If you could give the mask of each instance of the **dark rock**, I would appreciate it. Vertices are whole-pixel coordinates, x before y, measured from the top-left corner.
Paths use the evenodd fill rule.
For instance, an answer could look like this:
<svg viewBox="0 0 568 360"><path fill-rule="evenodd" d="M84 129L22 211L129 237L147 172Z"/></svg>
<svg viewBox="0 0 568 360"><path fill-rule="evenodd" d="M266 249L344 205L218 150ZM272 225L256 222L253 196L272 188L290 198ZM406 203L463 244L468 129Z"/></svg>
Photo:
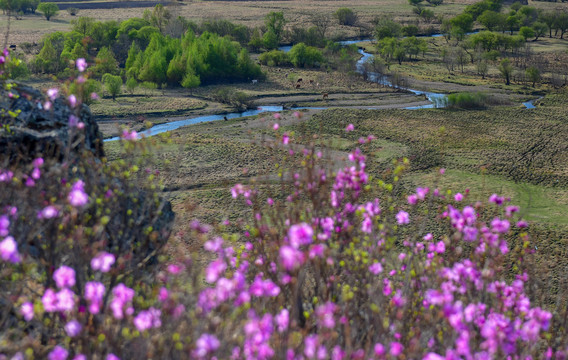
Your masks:
<svg viewBox="0 0 568 360"><path fill-rule="evenodd" d="M3 89L0 103L1 119L0 140L1 158L12 163L16 161L28 162L39 156L46 158L56 158L62 160L71 143L74 147L70 150L75 151L87 149L99 158L104 156L103 145L103 138L88 106L82 104L77 112L70 108L62 97L54 101L50 110L46 110L42 107L47 98L39 91L27 86L18 85L12 88L11 93L19 95L15 97L9 97L7 91ZM84 129L69 128L69 116L78 113L79 121L85 124ZM16 113L20 111L16 118L9 116L8 111ZM84 140L80 141L82 135Z"/></svg>

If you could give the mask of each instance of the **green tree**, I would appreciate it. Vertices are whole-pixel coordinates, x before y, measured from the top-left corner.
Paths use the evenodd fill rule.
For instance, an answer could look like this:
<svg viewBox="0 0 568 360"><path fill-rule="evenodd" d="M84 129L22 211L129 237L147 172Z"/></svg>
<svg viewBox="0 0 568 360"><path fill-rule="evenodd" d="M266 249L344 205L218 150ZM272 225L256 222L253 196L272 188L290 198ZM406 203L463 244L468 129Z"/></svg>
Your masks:
<svg viewBox="0 0 568 360"><path fill-rule="evenodd" d="M339 8L334 14L335 17L338 21L340 25L353 26L357 23L358 17L356 13L351 9L343 7L344 8Z"/></svg>
<svg viewBox="0 0 568 360"><path fill-rule="evenodd" d="M112 96L113 101L115 100L116 96L120 94L122 90L122 78L119 76L117 76L107 73L103 75L102 80L103 83L107 92Z"/></svg>
<svg viewBox="0 0 568 360"><path fill-rule="evenodd" d="M535 36L535 32L533 28L526 26L524 26L520 28L519 33L525 40L526 41L530 38L534 37Z"/></svg>
<svg viewBox="0 0 568 360"><path fill-rule="evenodd" d="M37 10L41 12L43 14L47 21L50 21L50 19L58 14L59 10L58 6L54 3L40 3L37 8Z"/></svg>
<svg viewBox="0 0 568 360"><path fill-rule="evenodd" d="M400 37L402 32L402 28L400 24L396 22L391 19L384 17L379 20L375 28L375 37L377 40L381 40L385 38L396 38Z"/></svg>
<svg viewBox="0 0 568 360"><path fill-rule="evenodd" d="M511 36L513 33L513 31L517 30L519 27L521 22L519 16L515 15L511 15L507 17L505 22L506 26L506 27L510 32Z"/></svg>
<svg viewBox="0 0 568 360"><path fill-rule="evenodd" d="M492 31L500 27L506 20L504 15L494 11L486 10L476 20L490 31Z"/></svg>
<svg viewBox="0 0 568 360"><path fill-rule="evenodd" d="M303 43L300 43L293 46L289 53L289 58L291 63L296 67L313 67L324 62L324 58L321 52L316 48L308 46Z"/></svg>
<svg viewBox="0 0 568 360"><path fill-rule="evenodd" d="M536 82L539 82L541 78L541 74L539 70L539 69L534 66L532 66L526 69L526 74L529 81L532 82L532 86L534 89Z"/></svg>
<svg viewBox="0 0 568 360"><path fill-rule="evenodd" d="M479 60L476 65L477 74L483 77L481 78L484 79L485 79L486 74L487 75L489 68L487 61L483 60Z"/></svg>
<svg viewBox="0 0 568 360"><path fill-rule="evenodd" d="M101 76L104 74L109 73L114 75L118 73L118 63L115 58L113 52L107 47L102 47L99 51L95 59L95 63L94 72L97 76Z"/></svg>
<svg viewBox="0 0 568 360"><path fill-rule="evenodd" d="M549 37L552 38L552 30L554 27L556 23L557 19L557 12L548 11L546 12L542 12L539 17L539 21L547 25L549 32Z"/></svg>
<svg viewBox="0 0 568 360"><path fill-rule="evenodd" d="M473 31L473 17L470 15L465 13L457 16L449 20L452 27L452 33L460 40L469 32Z"/></svg>
<svg viewBox="0 0 568 360"><path fill-rule="evenodd" d="M72 30L77 32L83 35L84 36L90 35L93 25L96 21L94 19L89 17L82 16L77 19L71 20Z"/></svg>
<svg viewBox="0 0 568 360"><path fill-rule="evenodd" d="M279 41L278 37L272 30L268 30L263 36L262 38L262 42L265 49L270 50L275 49L279 46Z"/></svg>
<svg viewBox="0 0 568 360"><path fill-rule="evenodd" d="M513 72L513 67L510 60L506 58L501 61L501 62L498 68L499 71L503 78L505 79L506 85L510 85L510 78Z"/></svg>
<svg viewBox="0 0 568 360"><path fill-rule="evenodd" d="M268 32L272 31L276 36L279 43L281 39L286 21L283 12L275 12L273 11L266 15L265 20L265 25Z"/></svg>
<svg viewBox="0 0 568 360"><path fill-rule="evenodd" d="M127 79L126 83L126 87L128 91L129 91L132 95L137 87L138 87L138 83L135 78L131 77Z"/></svg>
<svg viewBox="0 0 568 360"><path fill-rule="evenodd" d="M161 4L157 4L154 8L150 16L150 23L158 28L160 32L164 32L163 31L166 25L171 17L171 14L167 8L166 8Z"/></svg>
<svg viewBox="0 0 568 360"><path fill-rule="evenodd" d="M423 2L425 0L408 0L409 4L413 6L416 6Z"/></svg>
<svg viewBox="0 0 568 360"><path fill-rule="evenodd" d="M548 31L548 27L545 23L538 21L532 25L532 29L534 30L534 34L535 38L534 41L537 41L538 39L539 38L545 36L546 32Z"/></svg>

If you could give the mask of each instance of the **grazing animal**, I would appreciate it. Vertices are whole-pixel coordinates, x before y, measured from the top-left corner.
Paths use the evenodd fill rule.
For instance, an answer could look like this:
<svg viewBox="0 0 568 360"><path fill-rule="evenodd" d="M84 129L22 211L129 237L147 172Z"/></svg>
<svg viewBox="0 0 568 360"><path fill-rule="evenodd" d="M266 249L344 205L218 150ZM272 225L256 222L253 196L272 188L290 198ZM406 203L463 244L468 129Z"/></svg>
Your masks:
<svg viewBox="0 0 568 360"><path fill-rule="evenodd" d="M312 84L314 83L314 80L309 80L309 83Z"/></svg>
<svg viewBox="0 0 568 360"><path fill-rule="evenodd" d="M228 121L228 119L225 115L223 119L225 120L223 121Z"/></svg>
<svg viewBox="0 0 568 360"><path fill-rule="evenodd" d="M329 96L328 93L323 93L322 96L322 100L329 100Z"/></svg>
<svg viewBox="0 0 568 360"><path fill-rule="evenodd" d="M18 45L12 44L8 47L12 50L15 50L17 46Z"/></svg>
<svg viewBox="0 0 568 360"><path fill-rule="evenodd" d="M297 80L297 83L301 83L303 80L304 79L300 78Z"/></svg>
<svg viewBox="0 0 568 360"><path fill-rule="evenodd" d="M252 84L257 84L258 82L258 80L254 79L256 80L252 80Z"/></svg>
<svg viewBox="0 0 568 360"><path fill-rule="evenodd" d="M301 84L296 84L295 88L298 89L302 88L301 87Z"/></svg>

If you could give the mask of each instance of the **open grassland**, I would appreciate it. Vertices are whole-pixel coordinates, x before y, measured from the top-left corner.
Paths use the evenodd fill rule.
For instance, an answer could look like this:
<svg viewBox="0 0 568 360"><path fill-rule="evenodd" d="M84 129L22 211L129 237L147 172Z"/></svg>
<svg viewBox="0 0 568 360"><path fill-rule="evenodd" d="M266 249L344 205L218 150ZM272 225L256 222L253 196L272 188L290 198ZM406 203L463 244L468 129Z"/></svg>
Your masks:
<svg viewBox="0 0 568 360"><path fill-rule="evenodd" d="M362 148L369 156L369 166L371 173L379 174L389 167L391 159L408 156L412 164L409 188L427 182L435 168L444 167L448 169L444 185L461 192L470 187L472 196L485 197L495 191L515 198L526 210L528 219L554 224L566 224L568 177L568 149L565 140L568 135L567 115L564 110L565 93L544 98L539 106L533 110L499 107L490 111L408 110L373 110L331 109L306 115L303 119L286 116L288 122L282 121L283 129L294 132L294 140L306 144L311 143L334 152L332 161L356 147L359 136L376 135L378 140ZM164 163L168 161L176 165L162 174L166 188L185 198L195 198L190 193L208 188L229 188L234 182L247 182L256 176L262 176L269 184L278 179L275 164L281 164L285 154L281 149L264 146L262 139L269 140L273 134L269 129L274 120L270 114L258 117L205 123L176 130L172 133L170 143L161 147L155 155ZM348 123L354 123L356 130L347 134L342 131ZM118 157L112 150L117 144L107 144L111 156Z"/></svg>
<svg viewBox="0 0 568 360"><path fill-rule="evenodd" d="M412 21L415 17L410 6L407 1L399 0L360 0L351 2L303 0L293 0L291 1L206 1L174 2L168 7L173 14L184 17L198 23L206 19L225 19L252 27L263 25L265 15L272 11L283 11L288 22L287 27L300 26L311 26L310 17L314 14L331 14L341 7L351 7L359 16L361 24L369 24L376 16L387 16L403 22ZM11 43L18 44L24 42L38 42L44 34L56 31L69 29L69 22L76 17L71 16L65 11L60 11L58 16L51 21L44 20L40 14L34 15L25 15L22 20L12 20ZM142 17L144 10L149 8L128 8L106 9L81 9L77 16L85 16L104 21L109 20L124 20L134 17ZM446 0L443 5L433 8L435 13L441 15L454 15L460 13L466 5L475 2L474 0ZM334 19L330 32L330 36L355 37L363 35L360 27L339 26ZM0 28L6 29L7 17L3 15L0 18Z"/></svg>

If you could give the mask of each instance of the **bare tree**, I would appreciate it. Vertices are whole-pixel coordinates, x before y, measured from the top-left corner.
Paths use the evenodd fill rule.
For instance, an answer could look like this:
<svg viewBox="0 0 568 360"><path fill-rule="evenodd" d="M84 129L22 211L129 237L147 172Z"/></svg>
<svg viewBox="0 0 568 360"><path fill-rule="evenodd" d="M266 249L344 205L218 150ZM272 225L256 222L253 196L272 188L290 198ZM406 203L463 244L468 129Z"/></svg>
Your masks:
<svg viewBox="0 0 568 360"><path fill-rule="evenodd" d="M310 21L317 29L318 35L323 39L327 38L326 37L326 33L328 29L331 24L332 19L331 15L327 14L319 13L317 13L310 16Z"/></svg>

